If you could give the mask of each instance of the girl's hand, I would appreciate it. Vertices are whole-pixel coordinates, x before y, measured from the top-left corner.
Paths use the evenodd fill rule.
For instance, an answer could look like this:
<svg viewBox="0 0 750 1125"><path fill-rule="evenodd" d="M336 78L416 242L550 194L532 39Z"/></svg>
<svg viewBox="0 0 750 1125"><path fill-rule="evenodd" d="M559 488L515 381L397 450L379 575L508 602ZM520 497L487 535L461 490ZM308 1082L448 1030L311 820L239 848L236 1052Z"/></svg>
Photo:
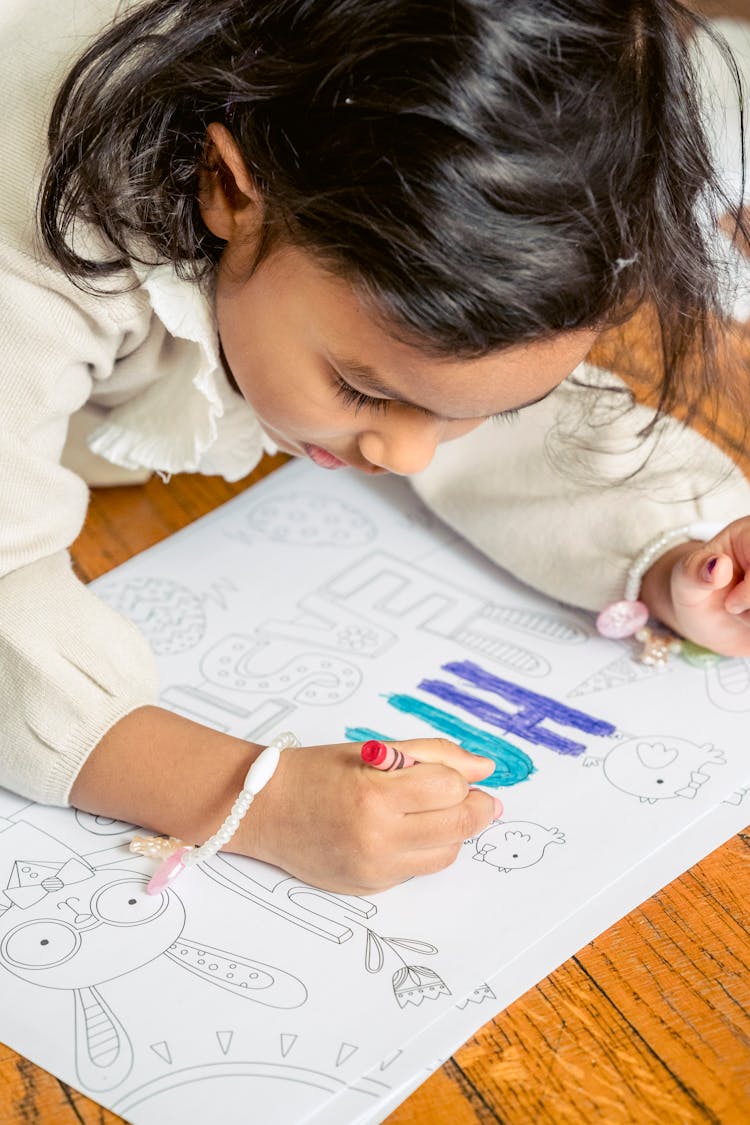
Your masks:
<svg viewBox="0 0 750 1125"><path fill-rule="evenodd" d="M495 764L440 738L391 743L419 760L417 766L386 773L362 764L359 743L284 750L274 777L256 798L230 848L274 864L316 886L343 893L371 894L418 875L439 871L455 861L463 841L486 828L501 811L500 803L488 793L470 789L470 782L479 782L491 774Z"/></svg>
<svg viewBox="0 0 750 1125"><path fill-rule="evenodd" d="M655 616L683 636L724 656L750 656L750 516L732 522L708 543L684 543L660 558L644 577L641 596Z"/></svg>
<svg viewBox="0 0 750 1125"><path fill-rule="evenodd" d="M319 887L347 893L373 893L419 874L438 871L454 862L463 841L481 831L502 812L500 802L487 793L469 788L493 773L494 763L441 738L397 743L419 763L402 771L382 772L361 763L361 743L285 750L273 777L252 804L229 845L229 850L270 862ZM136 824L161 834L200 844L213 834L228 815L259 747L158 707L146 706L129 713L112 726L87 759L72 788L71 803L81 810Z"/></svg>

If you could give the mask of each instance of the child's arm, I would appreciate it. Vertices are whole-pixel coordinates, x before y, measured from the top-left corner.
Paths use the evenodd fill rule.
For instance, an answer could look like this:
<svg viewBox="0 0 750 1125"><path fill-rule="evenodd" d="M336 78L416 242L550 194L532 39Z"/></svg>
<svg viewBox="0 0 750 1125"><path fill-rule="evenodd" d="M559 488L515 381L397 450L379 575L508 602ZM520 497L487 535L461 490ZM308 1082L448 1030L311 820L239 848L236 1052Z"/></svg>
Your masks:
<svg viewBox="0 0 750 1125"><path fill-rule="evenodd" d="M70 417L110 375L120 354L147 336L151 313L143 296L131 291L115 298L98 298L78 290L59 273L14 246L0 233L0 292L3 310L0 326L0 687L0 784L45 804L65 804L70 785L87 754L106 730L135 708L158 700L158 675L148 644L135 627L93 595L75 576L66 548L77 537L85 517L89 491L84 481L58 463Z"/></svg>
<svg viewBox="0 0 750 1125"><path fill-rule="evenodd" d="M3 303L0 348L0 785L46 804L67 805L72 791L79 806L201 843L218 828L240 790L256 747L158 709L158 673L145 637L77 580L66 550L82 527L88 498L85 482L58 463L70 416L97 391L106 394L110 377L132 357L144 379L155 359L149 344L152 313L144 294L131 289L106 300L77 289L60 274L4 240L0 230L0 288ZM299 876L335 890L379 889L418 873L443 868L455 858L462 840L485 827L494 816L493 798L483 792L468 792L468 781L485 777L493 766L455 747L433 740L421 742L416 756L442 764L422 764L398 777L359 767L353 747L321 747L314 752L284 752L279 770L248 815L231 848L272 860Z"/></svg>
<svg viewBox="0 0 750 1125"><path fill-rule="evenodd" d="M418 493L449 523L513 575L553 597L596 612L623 596L628 569L644 547L665 532L702 519L726 525L750 513L750 486L744 476L716 446L672 419L663 419L649 438L639 436L654 414L645 406L628 409L626 394L595 388L624 386L616 376L584 365L575 375L586 386L569 379L543 402L522 412L513 424L499 426L490 424L440 448L430 468L413 480ZM737 643L750 653L750 636L734 633L731 642L724 628L717 632L715 619L706 627L708 605L681 620L683 634L719 651L735 654ZM670 613L669 562L654 567L646 587L652 610L669 624L678 622ZM703 544L696 548L706 559L710 552ZM672 559L685 554L684 548L676 548Z"/></svg>
<svg viewBox="0 0 750 1125"><path fill-rule="evenodd" d="M487 777L495 765L440 738L405 743L419 766L388 775L362 765L358 745L346 744L285 751L270 782L257 797L229 845L229 850L263 859L315 885L344 893L373 893L417 875L438 871L454 861L463 841L486 827L496 815L493 797L468 785ZM73 786L70 800L78 808L145 826L192 843L202 843L219 828L242 787L247 770L260 748L154 706L133 711L110 730L88 759Z"/></svg>

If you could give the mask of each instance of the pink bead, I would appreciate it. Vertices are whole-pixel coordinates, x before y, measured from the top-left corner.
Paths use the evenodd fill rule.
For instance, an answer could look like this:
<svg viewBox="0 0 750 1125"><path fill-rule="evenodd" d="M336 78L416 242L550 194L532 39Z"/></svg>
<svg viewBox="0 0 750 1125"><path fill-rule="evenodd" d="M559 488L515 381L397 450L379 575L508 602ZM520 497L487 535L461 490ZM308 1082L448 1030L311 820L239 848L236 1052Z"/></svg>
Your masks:
<svg viewBox="0 0 750 1125"><path fill-rule="evenodd" d="M610 639L619 639L634 635L648 621L650 614L648 607L641 601L631 601L621 600L610 604L603 609L596 619L596 628L601 635Z"/></svg>
<svg viewBox="0 0 750 1125"><path fill-rule="evenodd" d="M164 891L177 877L185 867L184 857L191 849L187 847L181 847L160 864L148 883L146 889L148 894L155 895Z"/></svg>

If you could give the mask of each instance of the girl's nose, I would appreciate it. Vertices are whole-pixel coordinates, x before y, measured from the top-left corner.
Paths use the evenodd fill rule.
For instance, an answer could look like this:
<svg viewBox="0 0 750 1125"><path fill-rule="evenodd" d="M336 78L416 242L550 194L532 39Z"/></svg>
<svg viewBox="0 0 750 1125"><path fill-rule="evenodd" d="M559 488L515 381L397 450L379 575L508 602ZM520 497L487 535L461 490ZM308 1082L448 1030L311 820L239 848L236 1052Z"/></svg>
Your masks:
<svg viewBox="0 0 750 1125"><path fill-rule="evenodd" d="M438 445L443 439L444 425L440 420L426 415L415 417L413 411L409 412L411 417L397 417L393 408L374 428L365 430L359 437L359 448L362 455L370 464L398 475L410 475L420 472L430 464Z"/></svg>

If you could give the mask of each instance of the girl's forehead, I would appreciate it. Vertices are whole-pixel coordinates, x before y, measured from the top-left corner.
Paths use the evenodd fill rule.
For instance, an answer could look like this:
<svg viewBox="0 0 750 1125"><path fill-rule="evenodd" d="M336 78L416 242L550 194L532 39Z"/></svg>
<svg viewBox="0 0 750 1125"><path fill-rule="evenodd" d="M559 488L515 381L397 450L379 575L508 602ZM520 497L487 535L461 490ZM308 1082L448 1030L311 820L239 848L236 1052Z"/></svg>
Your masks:
<svg viewBox="0 0 750 1125"><path fill-rule="evenodd" d="M592 329L578 329L528 343L516 345L475 358L436 356L417 344L406 342L398 325L389 324L372 299L348 279L337 276L302 248L286 245L272 252L247 280L245 298L236 302L237 317L246 312L249 332L259 301L268 317L276 321L279 338L292 350L299 347L330 365L332 370L363 393L407 403L448 418L464 419L487 416L531 404L550 392L583 361L599 333Z"/></svg>

